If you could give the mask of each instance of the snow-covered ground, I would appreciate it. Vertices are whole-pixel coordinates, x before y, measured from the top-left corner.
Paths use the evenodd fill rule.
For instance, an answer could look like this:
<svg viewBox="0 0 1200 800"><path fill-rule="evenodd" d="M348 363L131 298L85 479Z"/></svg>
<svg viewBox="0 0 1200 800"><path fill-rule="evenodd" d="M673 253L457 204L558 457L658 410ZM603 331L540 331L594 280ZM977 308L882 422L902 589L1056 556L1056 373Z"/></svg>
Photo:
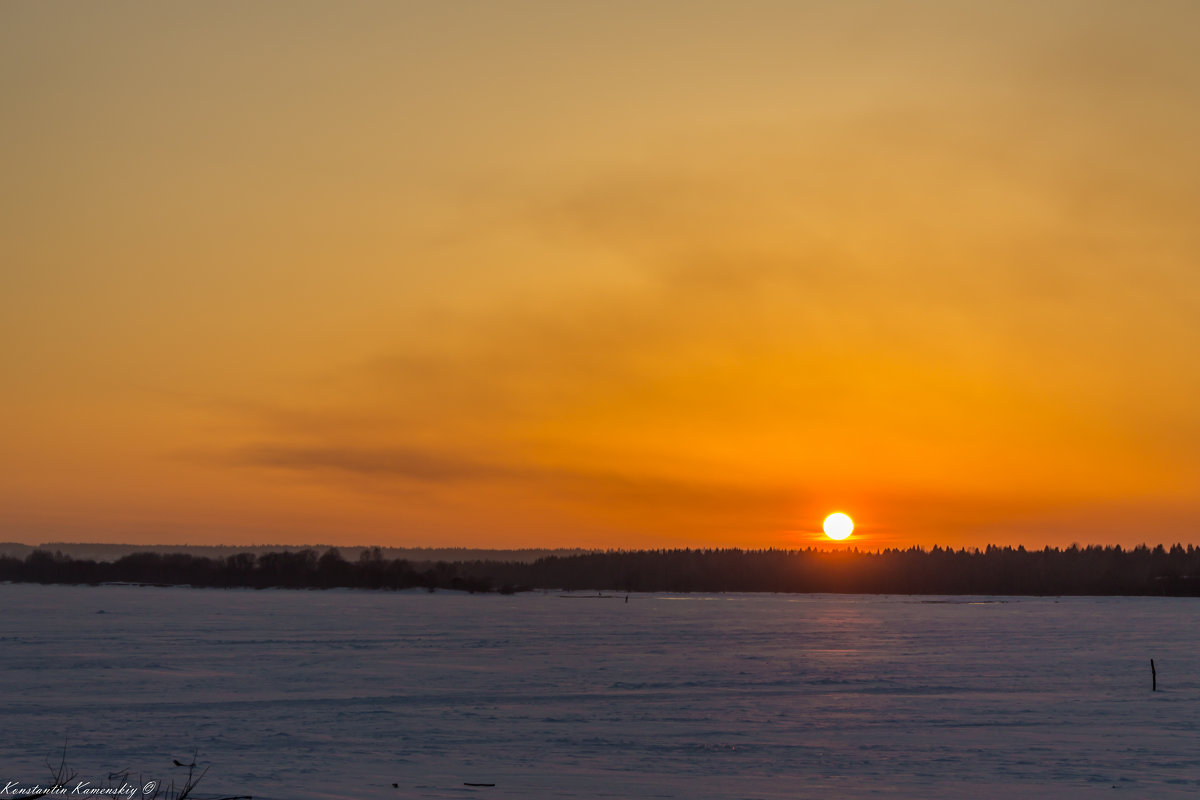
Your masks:
<svg viewBox="0 0 1200 800"><path fill-rule="evenodd" d="M237 794L282 800L405 798L1194 797L1200 794L1200 600L1161 598L951 598L753 595L636 595L611 599L564 599L554 594L472 596L448 593L318 592L0 585L0 786L46 781L45 760L66 745L77 778L100 785L114 768L146 780L180 777L171 759L212 762L198 797ZM1159 692L1150 692L1150 658L1158 667Z"/></svg>

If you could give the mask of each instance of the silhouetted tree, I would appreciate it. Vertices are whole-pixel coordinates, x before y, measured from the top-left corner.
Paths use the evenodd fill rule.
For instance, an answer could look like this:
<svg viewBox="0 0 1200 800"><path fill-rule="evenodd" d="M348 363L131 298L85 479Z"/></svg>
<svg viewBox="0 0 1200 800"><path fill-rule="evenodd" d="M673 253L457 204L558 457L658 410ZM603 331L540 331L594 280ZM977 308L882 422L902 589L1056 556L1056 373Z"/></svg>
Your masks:
<svg viewBox="0 0 1200 800"><path fill-rule="evenodd" d="M0 556L0 581L52 583L90 583L117 582L224 587L355 588L490 591L495 585L511 591L531 588L587 590L702 592L827 592L909 594L1041 594L1200 595L1200 548L1176 544L1169 548L1072 547L1034 549L989 546L984 549L911 548L868 551L697 549L598 552L569 556L547 556L531 563L488 561L419 563L385 559L380 548L366 550L355 563L347 562L335 548L319 556L314 550L267 553L257 557L249 553L214 559L183 554L133 553L110 563L71 559L58 552L35 550L23 560Z"/></svg>

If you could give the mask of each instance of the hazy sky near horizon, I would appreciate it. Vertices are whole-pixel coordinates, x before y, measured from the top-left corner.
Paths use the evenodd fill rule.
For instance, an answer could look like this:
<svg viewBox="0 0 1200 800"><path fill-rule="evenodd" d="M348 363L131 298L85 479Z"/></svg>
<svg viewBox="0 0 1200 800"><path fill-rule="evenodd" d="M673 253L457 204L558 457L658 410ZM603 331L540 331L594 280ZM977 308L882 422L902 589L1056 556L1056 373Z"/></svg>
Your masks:
<svg viewBox="0 0 1200 800"><path fill-rule="evenodd" d="M0 7L0 137L5 191L0 194L0 540L620 547L815 545L824 514L841 509L857 520L856 546L1200 542L1200 5L1189 2L690 2L3 3Z"/></svg>

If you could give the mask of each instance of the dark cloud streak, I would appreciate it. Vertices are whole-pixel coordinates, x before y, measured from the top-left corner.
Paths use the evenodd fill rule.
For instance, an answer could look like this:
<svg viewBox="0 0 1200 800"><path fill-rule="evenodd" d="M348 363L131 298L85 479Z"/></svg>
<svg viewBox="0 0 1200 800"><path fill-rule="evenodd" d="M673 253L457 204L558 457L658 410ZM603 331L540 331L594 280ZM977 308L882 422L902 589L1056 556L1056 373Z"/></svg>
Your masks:
<svg viewBox="0 0 1200 800"><path fill-rule="evenodd" d="M235 465L252 468L285 469L331 479L340 472L355 478L373 477L447 486L487 482L519 487L541 494L608 502L630 507L672 509L709 514L747 514L753 517L766 513L773 516L800 493L793 487L748 484L731 481L698 480L643 473L518 464L401 447L376 448L314 447L275 444L260 444L237 450L230 459Z"/></svg>
<svg viewBox="0 0 1200 800"><path fill-rule="evenodd" d="M342 472L366 475L384 475L429 482L449 482L515 475L513 470L458 457L405 448L369 449L357 449L342 447L310 447L271 445L254 445L240 450L232 456L234 463L243 466L253 466L313 472Z"/></svg>

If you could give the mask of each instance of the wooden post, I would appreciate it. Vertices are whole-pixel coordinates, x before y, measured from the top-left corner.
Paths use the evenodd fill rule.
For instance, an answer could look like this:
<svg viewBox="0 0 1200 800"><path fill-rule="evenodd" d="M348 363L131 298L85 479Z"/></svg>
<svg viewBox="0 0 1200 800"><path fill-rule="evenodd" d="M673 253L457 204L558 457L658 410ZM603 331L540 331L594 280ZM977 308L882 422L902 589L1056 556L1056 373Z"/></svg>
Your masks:
<svg viewBox="0 0 1200 800"><path fill-rule="evenodd" d="M1152 674L1152 691L1156 691L1156 671L1153 658L1150 662Z"/></svg>

